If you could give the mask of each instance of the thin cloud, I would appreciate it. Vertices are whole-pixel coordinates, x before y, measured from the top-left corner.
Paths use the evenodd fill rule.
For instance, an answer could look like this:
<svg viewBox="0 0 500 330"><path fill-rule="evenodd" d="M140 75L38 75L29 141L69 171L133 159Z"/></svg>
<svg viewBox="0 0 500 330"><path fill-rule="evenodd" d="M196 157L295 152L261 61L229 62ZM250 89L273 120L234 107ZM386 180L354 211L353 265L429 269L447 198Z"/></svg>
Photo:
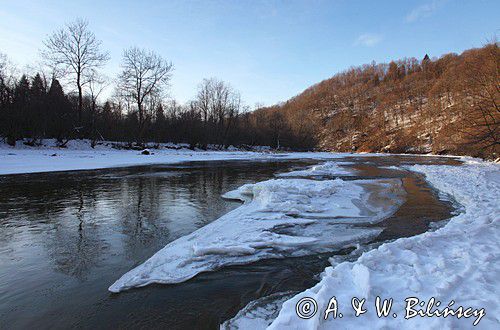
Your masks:
<svg viewBox="0 0 500 330"><path fill-rule="evenodd" d="M354 44L356 45L360 45L368 47L370 47L374 46L379 43L383 40L382 36L378 34L366 33L368 34L363 34L359 36L356 40Z"/></svg>
<svg viewBox="0 0 500 330"><path fill-rule="evenodd" d="M430 3L424 4L420 6L413 9L406 17L406 22L410 23L426 18L430 16L436 11L440 8L439 7L446 1L435 0Z"/></svg>

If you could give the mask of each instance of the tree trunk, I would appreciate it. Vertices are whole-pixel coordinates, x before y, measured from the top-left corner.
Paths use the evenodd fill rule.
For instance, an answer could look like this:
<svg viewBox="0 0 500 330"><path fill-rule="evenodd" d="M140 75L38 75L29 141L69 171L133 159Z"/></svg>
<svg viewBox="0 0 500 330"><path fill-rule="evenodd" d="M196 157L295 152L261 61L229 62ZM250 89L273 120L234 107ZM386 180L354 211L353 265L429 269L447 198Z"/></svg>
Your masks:
<svg viewBox="0 0 500 330"><path fill-rule="evenodd" d="M83 95L81 83L80 78L80 74L78 74L77 77L78 98L78 126L82 126L82 118L83 100Z"/></svg>
<svg viewBox="0 0 500 330"><path fill-rule="evenodd" d="M137 104L138 108L139 120L139 135L138 137L139 141L137 142L142 143L143 141L143 140L144 120L143 111L142 102L138 101Z"/></svg>

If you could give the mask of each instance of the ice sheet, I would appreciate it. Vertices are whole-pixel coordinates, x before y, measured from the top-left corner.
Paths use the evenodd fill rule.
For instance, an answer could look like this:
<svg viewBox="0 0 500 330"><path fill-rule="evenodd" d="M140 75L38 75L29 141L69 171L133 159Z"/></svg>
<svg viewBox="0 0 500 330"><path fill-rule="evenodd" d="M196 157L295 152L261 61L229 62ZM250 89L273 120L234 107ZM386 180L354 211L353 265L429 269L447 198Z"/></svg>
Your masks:
<svg viewBox="0 0 500 330"><path fill-rule="evenodd" d="M227 265L246 264L260 259L299 256L330 251L373 238L382 231L378 228L366 228L351 225L364 222L371 223L388 215L393 209L373 204L371 210L362 206L368 202L371 193L363 187L363 182L345 181L339 179L322 181L303 179L276 179L252 184L247 184L232 192L227 193L225 197L236 198L246 201L243 205L204 227L167 245L144 263L124 275L109 288L112 293L153 283L177 283L185 281L202 272L211 271ZM400 186L400 180L392 180L392 186ZM389 194L386 198L388 203L395 197ZM388 181L380 182L383 187L389 185Z"/></svg>
<svg viewBox="0 0 500 330"><path fill-rule="evenodd" d="M344 167L344 166L352 164L348 162L335 162L329 161L321 164L314 165L309 168L304 170L300 170L278 174L277 177L297 177L326 176L351 176L355 174L355 170Z"/></svg>

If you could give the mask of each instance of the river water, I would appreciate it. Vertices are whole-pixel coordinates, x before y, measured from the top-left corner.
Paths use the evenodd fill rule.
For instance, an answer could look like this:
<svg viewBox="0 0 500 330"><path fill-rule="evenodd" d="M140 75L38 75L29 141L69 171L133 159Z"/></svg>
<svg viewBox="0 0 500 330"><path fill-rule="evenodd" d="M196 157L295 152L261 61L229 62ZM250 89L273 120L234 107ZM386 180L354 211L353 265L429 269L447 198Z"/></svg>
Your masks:
<svg viewBox="0 0 500 330"><path fill-rule="evenodd" d="M253 161L202 162L163 166L156 165L103 170L0 176L0 328L110 328L122 328L215 329L224 321L232 317L250 301L278 292L303 290L317 283L319 273L329 264L328 258L334 254L348 257L350 251L341 251L301 258L261 261L247 265L227 267L215 272L202 274L187 282L174 285L154 285L113 295L106 289L121 275L144 261L168 243L201 227L240 205L236 202L222 199L220 195L244 184L267 180L276 174L317 163L309 160ZM338 160L353 162L348 167L355 168L357 175L343 178L347 180L384 178L400 178L406 193L405 202L393 215L376 225L385 228L373 244L405 236L411 236L428 230L430 223L449 218L455 207L451 202L441 199L421 177L410 172L387 167L414 163L458 165L456 160L433 157L384 156L380 157L357 157Z"/></svg>

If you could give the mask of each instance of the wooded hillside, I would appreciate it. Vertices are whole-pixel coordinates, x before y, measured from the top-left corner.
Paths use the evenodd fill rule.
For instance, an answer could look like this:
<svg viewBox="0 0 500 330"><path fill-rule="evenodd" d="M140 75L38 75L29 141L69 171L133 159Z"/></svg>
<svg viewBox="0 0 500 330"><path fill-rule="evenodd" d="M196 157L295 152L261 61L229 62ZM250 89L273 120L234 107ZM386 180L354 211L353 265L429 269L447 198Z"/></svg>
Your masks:
<svg viewBox="0 0 500 330"><path fill-rule="evenodd" d="M265 115L285 122L277 124L277 136L281 131L283 145L296 145L297 136L304 146L312 144L321 150L414 153L463 154L497 159L500 151L500 119L499 48L495 42L481 48L468 50L459 55L450 53L435 60L426 55L422 60L407 58L385 64L369 64L347 70L315 85L283 104L261 110L255 113L257 117Z"/></svg>

